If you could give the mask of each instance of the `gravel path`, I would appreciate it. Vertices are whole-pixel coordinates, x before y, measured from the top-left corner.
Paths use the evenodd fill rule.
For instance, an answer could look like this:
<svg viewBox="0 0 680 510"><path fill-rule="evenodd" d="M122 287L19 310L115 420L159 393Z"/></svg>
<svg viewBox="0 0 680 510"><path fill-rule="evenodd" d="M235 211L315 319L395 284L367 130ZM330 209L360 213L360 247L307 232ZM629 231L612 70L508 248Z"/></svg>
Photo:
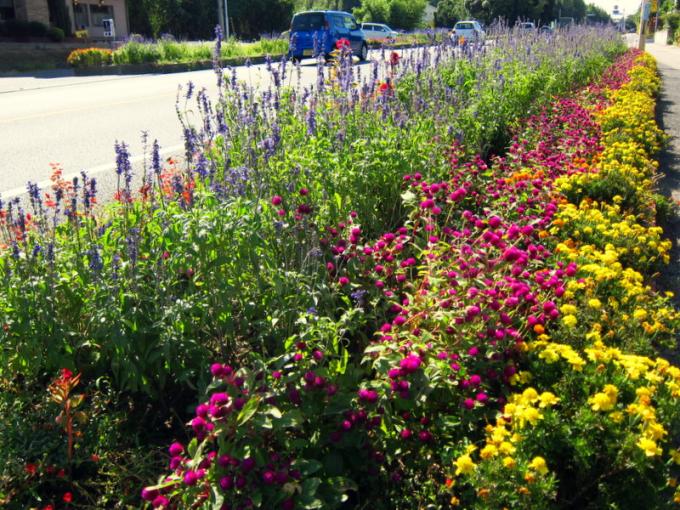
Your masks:
<svg viewBox="0 0 680 510"><path fill-rule="evenodd" d="M660 155L660 171L662 178L659 183L659 191L680 206L680 47L669 46L654 44L648 44L646 50L656 58L663 83L662 91L657 106L657 120L664 131L671 137L668 146ZM674 292L676 305L680 306L680 217L676 215L661 225L666 234L673 242L673 248L671 252L671 261L665 270L660 281L661 286Z"/></svg>

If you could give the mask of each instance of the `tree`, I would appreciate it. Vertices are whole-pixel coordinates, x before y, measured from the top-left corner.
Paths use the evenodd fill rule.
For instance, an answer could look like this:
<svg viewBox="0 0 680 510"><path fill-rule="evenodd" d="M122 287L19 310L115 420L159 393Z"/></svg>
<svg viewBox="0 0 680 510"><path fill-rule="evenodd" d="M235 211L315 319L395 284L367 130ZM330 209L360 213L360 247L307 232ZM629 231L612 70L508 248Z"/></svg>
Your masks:
<svg viewBox="0 0 680 510"><path fill-rule="evenodd" d="M588 22L595 23L607 23L611 22L611 17L607 11L598 6L591 3L587 5L586 11L586 15Z"/></svg>
<svg viewBox="0 0 680 510"><path fill-rule="evenodd" d="M229 0L229 16L236 35L241 38L252 39L264 34L286 30L289 26L294 12L294 0Z"/></svg>
<svg viewBox="0 0 680 510"><path fill-rule="evenodd" d="M413 29L420 25L425 11L426 4L426 0L363 0L361 6L354 9L354 13L358 20L365 22L379 22L388 24L393 28Z"/></svg>
<svg viewBox="0 0 680 510"><path fill-rule="evenodd" d="M437 10L435 13L435 26L440 27L452 27L458 21L467 17L467 13L464 0L440 0L437 6Z"/></svg>

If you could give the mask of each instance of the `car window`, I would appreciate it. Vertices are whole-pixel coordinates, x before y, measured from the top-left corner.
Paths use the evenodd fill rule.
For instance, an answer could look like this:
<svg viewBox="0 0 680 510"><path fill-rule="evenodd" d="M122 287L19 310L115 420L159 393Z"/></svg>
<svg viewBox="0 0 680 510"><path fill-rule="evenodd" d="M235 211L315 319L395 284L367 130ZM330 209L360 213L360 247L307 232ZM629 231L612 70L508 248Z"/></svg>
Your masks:
<svg viewBox="0 0 680 510"><path fill-rule="evenodd" d="M354 19L348 16L344 16L343 19L344 24L345 28L346 28L350 30L356 30L359 28L357 24Z"/></svg>
<svg viewBox="0 0 680 510"><path fill-rule="evenodd" d="M467 30L471 30L474 29L474 25L471 23L457 23L455 27L457 29Z"/></svg>
<svg viewBox="0 0 680 510"><path fill-rule="evenodd" d="M323 13L305 13L303 14L299 14L294 17L292 21L291 30L296 31L305 31L318 30L323 28L325 19Z"/></svg>
<svg viewBox="0 0 680 510"><path fill-rule="evenodd" d="M344 26L343 17L339 15L330 15L329 17L331 18L333 26L337 28L343 28Z"/></svg>

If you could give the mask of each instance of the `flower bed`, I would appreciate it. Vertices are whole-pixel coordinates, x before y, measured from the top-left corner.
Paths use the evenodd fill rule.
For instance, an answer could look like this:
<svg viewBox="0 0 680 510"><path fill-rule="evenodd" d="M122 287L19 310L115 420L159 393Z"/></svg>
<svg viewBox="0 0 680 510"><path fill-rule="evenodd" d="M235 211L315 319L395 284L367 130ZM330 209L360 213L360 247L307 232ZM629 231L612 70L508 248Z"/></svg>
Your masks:
<svg viewBox="0 0 680 510"><path fill-rule="evenodd" d="M454 157L450 179L427 184L419 175L406 175L404 197L413 207L408 223L372 243L363 242L361 228L350 220L338 228L329 272L343 291L366 307L381 296L391 303L389 318L361 354L342 341L343 322L334 324L312 314L303 317L305 331L287 341L285 354L260 365L236 369L229 365L213 364L211 393L190 424L196 437L188 446L177 443L170 448L172 473L142 495L155 506L201 504L230 507L333 508L345 501L371 501L372 507L419 506L426 502L468 508L604 506L663 508L674 498L673 464L680 454L671 444L678 431L680 370L661 358L644 357L660 345L672 345L679 318L666 299L645 286L644 275L618 261L627 256L647 270L670 249L655 226L651 178L661 135L653 122L653 93L659 89L652 60L631 51L605 74L609 78L570 99L558 100L520 130L507 156L496 160L490 169L481 159L461 165ZM603 236L575 236L574 214L585 216ZM576 182L578 203L568 200ZM620 180L630 195L619 195Z"/></svg>
<svg viewBox="0 0 680 510"><path fill-rule="evenodd" d="M529 323L536 335L582 327L580 315L560 310L572 279L581 266L556 257L558 236L549 232L560 205L549 197L555 179L594 164L600 141L598 124L583 105L592 95L606 104L600 88L559 103L524 125L506 157L489 167L474 152L503 148L509 126L557 95L599 76L621 47L615 40L586 31L580 35L498 47L478 53L469 46L461 58L448 47L422 51L406 60L391 56L369 68L373 78L357 88L357 71L342 57L333 69L320 68L315 90L285 88L295 78L289 66L268 66L276 88L262 95L220 73L223 95L215 105L189 83L178 104L195 99L202 122L194 128L185 122L188 167L160 161L157 143L152 143L140 200L134 198L127 147L117 144L119 199L102 219L95 214L96 181L87 178L65 181L57 169L48 197L31 185L31 214L13 202L3 209L3 227L9 249L2 261L2 374L20 374L11 383L39 385L60 367L69 366L92 391L84 406L89 418L74 449L73 479L93 470L90 447L116 431L101 402L129 399L129 409L147 408L164 419L168 404L183 418L188 385L204 388L216 378L190 427L202 439L173 446L173 479L143 495L150 500L202 498L256 504L266 507L329 507L369 500L376 508L471 500L475 484L452 494L465 480L453 481L467 442L484 444L483 423L492 422L504 403L529 376L530 358L524 350ZM663 302L650 298L645 304L658 340L671 336L663 325L676 319ZM647 330L621 333L622 345L640 352L649 347ZM108 467L129 458L109 446L95 452ZM536 501L555 490L552 483L541 481L529 490ZM560 394L545 387L544 405L561 411ZM520 468L531 462L539 472L554 465L516 455ZM627 66L612 68L612 88L626 80ZM483 473L475 453L469 451L470 465L459 473ZM134 461L154 455L153 446L134 451ZM637 274L620 269L627 285L639 283ZM630 197L630 204L644 203L651 215L649 197ZM36 450L18 455L33 465ZM206 372L209 359L224 359ZM38 494L51 499L44 482ZM650 268L663 253L643 262ZM155 429L144 414L145 432ZM178 476L189 490L173 486ZM599 296L603 309L613 305ZM13 437L5 448L21 444ZM216 433L220 448L211 448Z"/></svg>

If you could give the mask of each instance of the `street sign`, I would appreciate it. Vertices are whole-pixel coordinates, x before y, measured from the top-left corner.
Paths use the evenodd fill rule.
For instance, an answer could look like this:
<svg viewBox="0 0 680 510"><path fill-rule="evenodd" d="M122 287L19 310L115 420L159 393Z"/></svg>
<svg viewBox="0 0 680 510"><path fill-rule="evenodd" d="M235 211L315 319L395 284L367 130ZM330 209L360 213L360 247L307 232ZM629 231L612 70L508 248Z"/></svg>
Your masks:
<svg viewBox="0 0 680 510"><path fill-rule="evenodd" d="M643 7L642 18L643 22L648 20L650 15L651 5L648 1L643 1Z"/></svg>

